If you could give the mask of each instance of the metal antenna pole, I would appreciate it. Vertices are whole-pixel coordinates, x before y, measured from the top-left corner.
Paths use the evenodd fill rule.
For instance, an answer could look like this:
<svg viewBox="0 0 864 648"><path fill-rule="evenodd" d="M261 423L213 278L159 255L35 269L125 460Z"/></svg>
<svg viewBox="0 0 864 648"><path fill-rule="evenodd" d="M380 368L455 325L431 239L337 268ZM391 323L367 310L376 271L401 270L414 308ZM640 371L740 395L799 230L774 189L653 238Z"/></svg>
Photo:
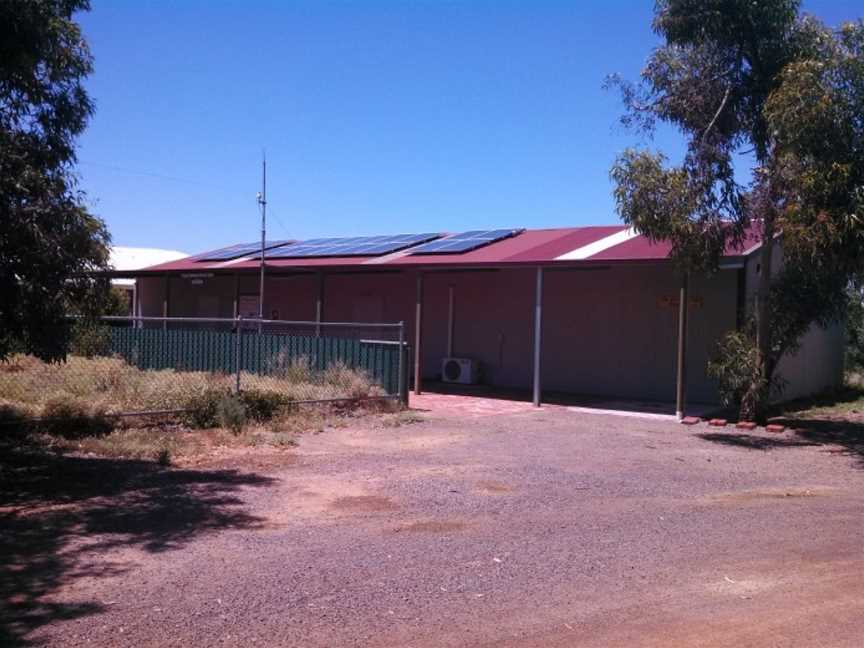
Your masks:
<svg viewBox="0 0 864 648"><path fill-rule="evenodd" d="M266 153L262 151L262 191L258 198L258 202L261 208L261 255L260 276L259 299L259 311L258 316L260 321L264 319L264 303L265 281L266 217Z"/></svg>

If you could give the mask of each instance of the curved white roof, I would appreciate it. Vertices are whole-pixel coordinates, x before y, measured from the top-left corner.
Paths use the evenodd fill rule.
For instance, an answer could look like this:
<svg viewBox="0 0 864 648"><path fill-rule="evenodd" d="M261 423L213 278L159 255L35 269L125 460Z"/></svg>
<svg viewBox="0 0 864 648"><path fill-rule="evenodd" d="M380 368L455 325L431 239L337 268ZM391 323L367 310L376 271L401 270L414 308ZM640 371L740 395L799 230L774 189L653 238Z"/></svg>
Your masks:
<svg viewBox="0 0 864 648"><path fill-rule="evenodd" d="M117 270L135 270L184 258L190 255L186 253L174 250L120 246L112 246L110 254L110 265ZM112 284L120 286L131 286L135 284L135 279L113 279Z"/></svg>

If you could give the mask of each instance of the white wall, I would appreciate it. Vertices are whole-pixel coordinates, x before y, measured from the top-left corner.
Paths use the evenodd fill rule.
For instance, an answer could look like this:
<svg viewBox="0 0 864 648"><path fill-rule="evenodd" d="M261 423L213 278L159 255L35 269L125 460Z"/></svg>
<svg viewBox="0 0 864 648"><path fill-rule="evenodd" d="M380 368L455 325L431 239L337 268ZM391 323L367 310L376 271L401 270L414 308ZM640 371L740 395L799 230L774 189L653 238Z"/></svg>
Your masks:
<svg viewBox="0 0 864 648"><path fill-rule="evenodd" d="M845 328L842 322L824 329L814 324L803 337L799 348L796 352L785 354L779 363L775 373L785 381L785 387L777 400L785 401L811 395L841 386L843 382L845 342ZM752 313L761 267L760 256L758 251L748 259L745 267L746 275L746 306ZM783 254L780 239L777 239L772 257L772 273L778 273L783 268Z"/></svg>
<svg viewBox="0 0 864 648"><path fill-rule="evenodd" d="M782 401L811 395L838 387L842 384L844 365L845 327L839 323L824 329L814 324L803 338L800 349L783 357L777 368L777 374L788 382L780 397Z"/></svg>

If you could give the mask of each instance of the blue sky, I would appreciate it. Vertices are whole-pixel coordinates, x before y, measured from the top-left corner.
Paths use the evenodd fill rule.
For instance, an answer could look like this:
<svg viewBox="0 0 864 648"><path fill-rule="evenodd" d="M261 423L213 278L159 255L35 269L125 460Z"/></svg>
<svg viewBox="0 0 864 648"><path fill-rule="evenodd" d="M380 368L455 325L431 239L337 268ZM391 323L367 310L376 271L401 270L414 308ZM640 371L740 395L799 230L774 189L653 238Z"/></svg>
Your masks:
<svg viewBox="0 0 864 648"><path fill-rule="evenodd" d="M80 144L78 170L92 210L106 220L116 244L198 251L259 237L259 217L256 205L262 148L268 159L268 239L473 229L504 226L549 227L616 223L607 170L618 152L639 140L617 126L620 97L601 88L605 75L616 72L634 79L656 41L650 29L652 1L557 2L324 2L129 2L93 0L92 12L78 16L95 57L95 72L87 84L97 111ZM832 24L862 15L858 0L810 1L804 7ZM681 149L675 132L662 131L652 144L675 156Z"/></svg>

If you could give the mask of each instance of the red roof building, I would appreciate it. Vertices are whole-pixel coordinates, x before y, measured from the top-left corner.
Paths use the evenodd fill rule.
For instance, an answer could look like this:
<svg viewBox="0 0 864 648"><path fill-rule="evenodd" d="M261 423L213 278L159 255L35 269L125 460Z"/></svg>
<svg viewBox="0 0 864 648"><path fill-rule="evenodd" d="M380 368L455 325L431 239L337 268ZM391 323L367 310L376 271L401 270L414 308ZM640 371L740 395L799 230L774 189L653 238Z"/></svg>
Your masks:
<svg viewBox="0 0 864 648"><path fill-rule="evenodd" d="M717 387L704 370L720 336L739 325L754 294L759 272L759 240L751 234L727 249L717 274L690 278L685 311L681 310L682 277L669 258L670 245L653 242L622 225L526 230L501 230L506 234L469 233L465 251L439 251L459 246L458 235L431 235L437 253L422 253L423 243L388 252L386 242L357 239L282 242L266 250L262 305L260 248L254 244L196 255L124 274L138 279L138 316L233 318L264 315L264 319L311 322L404 322L415 362L415 387L445 378L442 368L448 358L464 359L477 369L471 376L490 387L532 390L538 403L541 390L630 400L672 402L676 397L676 380L682 368L691 402L717 403ZM799 353L782 361L781 372L788 383L786 397L804 395L838 384L842 373L842 331L814 329L806 337ZM679 315L687 315L685 364L677 365ZM475 237L490 236L476 245Z"/></svg>

